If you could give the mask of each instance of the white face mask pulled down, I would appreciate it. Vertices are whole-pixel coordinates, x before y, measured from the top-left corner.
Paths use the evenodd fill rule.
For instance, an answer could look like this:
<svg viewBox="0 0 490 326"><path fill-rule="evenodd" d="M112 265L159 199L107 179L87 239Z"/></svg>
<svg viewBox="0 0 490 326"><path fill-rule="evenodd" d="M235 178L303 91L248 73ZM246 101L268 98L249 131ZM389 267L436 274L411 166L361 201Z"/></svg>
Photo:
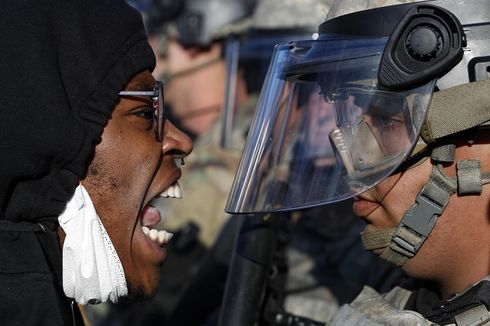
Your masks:
<svg viewBox="0 0 490 326"><path fill-rule="evenodd" d="M127 295L128 291L123 268L115 249L98 215L86 189L80 184L76 189L73 197L67 204L65 209L58 220L66 235L62 251L62 269L63 287L65 295L74 299L78 304L99 303L109 300L116 303L119 297Z"/></svg>

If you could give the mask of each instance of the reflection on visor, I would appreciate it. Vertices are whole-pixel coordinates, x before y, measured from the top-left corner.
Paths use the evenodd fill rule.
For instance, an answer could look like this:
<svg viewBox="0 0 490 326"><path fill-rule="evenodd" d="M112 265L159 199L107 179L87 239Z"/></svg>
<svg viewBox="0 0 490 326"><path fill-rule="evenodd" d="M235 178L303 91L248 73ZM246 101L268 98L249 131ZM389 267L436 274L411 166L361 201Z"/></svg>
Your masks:
<svg viewBox="0 0 490 326"><path fill-rule="evenodd" d="M424 119L435 80L414 89L392 92L377 86L377 72L387 38L344 39L334 36L319 40L284 44L277 47L260 95L256 113L229 198L226 210L232 213L266 212L297 209L330 203L352 197L372 187L392 173L410 153L416 141Z"/></svg>
<svg viewBox="0 0 490 326"><path fill-rule="evenodd" d="M328 98L332 98L336 116L337 126L330 132L330 139L345 167L349 176L355 180L381 171L391 167L395 164L400 162L400 156L411 146L414 135L412 127L411 110L408 105L406 97L398 93L354 88L339 89L339 93L330 95Z"/></svg>

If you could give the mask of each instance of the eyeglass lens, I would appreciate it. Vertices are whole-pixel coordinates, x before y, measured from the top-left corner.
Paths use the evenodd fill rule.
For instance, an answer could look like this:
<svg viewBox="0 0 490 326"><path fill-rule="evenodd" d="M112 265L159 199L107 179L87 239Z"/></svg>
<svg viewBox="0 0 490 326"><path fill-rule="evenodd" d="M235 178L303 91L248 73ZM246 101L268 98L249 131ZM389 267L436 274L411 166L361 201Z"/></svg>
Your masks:
<svg viewBox="0 0 490 326"><path fill-rule="evenodd" d="M155 104L156 104L155 112L156 116L156 121L157 123L155 132L158 141L162 143L163 137L165 121L164 101L164 97L163 84L161 81L157 81L156 84L157 100Z"/></svg>

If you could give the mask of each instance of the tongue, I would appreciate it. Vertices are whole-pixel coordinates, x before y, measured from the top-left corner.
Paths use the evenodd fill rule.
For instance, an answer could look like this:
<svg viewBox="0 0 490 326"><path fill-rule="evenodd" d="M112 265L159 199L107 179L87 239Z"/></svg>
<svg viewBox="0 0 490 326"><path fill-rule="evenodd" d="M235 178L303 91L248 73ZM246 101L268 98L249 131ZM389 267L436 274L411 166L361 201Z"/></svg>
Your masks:
<svg viewBox="0 0 490 326"><path fill-rule="evenodd" d="M159 223L161 219L160 213L159 210L154 207L146 205L143 209L140 215L140 218L142 226L153 226Z"/></svg>

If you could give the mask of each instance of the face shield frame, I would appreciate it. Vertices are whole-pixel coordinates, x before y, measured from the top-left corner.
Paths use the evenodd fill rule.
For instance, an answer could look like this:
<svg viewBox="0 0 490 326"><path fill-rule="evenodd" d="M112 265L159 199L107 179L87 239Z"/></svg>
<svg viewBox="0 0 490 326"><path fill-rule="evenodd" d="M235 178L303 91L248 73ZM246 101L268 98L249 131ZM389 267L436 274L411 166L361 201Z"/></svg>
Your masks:
<svg viewBox="0 0 490 326"><path fill-rule="evenodd" d="M395 6L401 22L398 26L392 22L392 30L375 31L380 26L349 35L340 35L337 31L344 30L345 24L350 24L366 12L352 14L323 23L320 27L320 38L309 46L301 42L295 42L279 46L273 59L260 97L257 111L242 158L228 202L226 211L232 213L270 212L298 209L326 204L352 197L372 187L395 171L409 156L416 144L429 104L438 74L433 70L423 77L424 61L415 69L412 75L400 81L386 83L386 62L396 57L397 49L395 40L399 40L401 35L407 36L412 34L401 31L403 26L412 28L414 20L432 15L438 19L450 19L454 26L458 27L449 39L451 44L457 44L459 50L438 60L440 71L449 69L461 59L462 48L465 38L455 16L442 9L425 3L421 5L414 4ZM400 94L405 97L404 104L411 95L412 111L400 109L405 118L403 126L410 140L403 148L388 155L371 157L371 172L355 173L355 166L347 167L348 158L338 156L350 154L350 161L356 161L357 165L369 156L351 158L356 151L356 145L350 140L350 149L342 151L342 139L334 139L339 136L339 129L330 131L329 140L335 149L338 161L344 163L327 172L342 176L351 175L350 182L343 181L339 189L327 191L316 188L306 194L298 201L285 200L286 196L281 195L271 198L270 188L281 193L280 187L294 188L289 178L277 183L272 182L266 187L258 185L264 182L253 176L264 172L260 170L260 161L267 148L271 146L273 137L268 130L280 110L270 108L271 101L277 101L282 89L288 84L287 80L294 80L295 85L312 82L319 82L323 98L331 102L338 101L340 95L339 90L355 90L359 92L374 92L378 94L389 94L395 97ZM364 41L378 47L375 65L369 64L370 57L365 55ZM337 73L322 83L322 79L329 66L333 72L335 64ZM277 172L281 173L281 159L271 159L271 164ZM330 43L330 61L325 59L322 44ZM342 135L345 147L348 136L359 139L359 131L350 134L344 131ZM295 96L291 93L283 99L285 103L293 101ZM386 19L387 10L373 10ZM325 196L313 196L312 192L331 193ZM287 123L282 122L282 128L275 128L282 134ZM417 124L410 125L407 117L417 120ZM279 53L289 51L288 58L283 58ZM365 69L366 75L355 73L361 68ZM370 135L375 138L375 133L371 131L360 135ZM291 168L285 167L286 174L291 172ZM360 86L351 83L366 83ZM460 42L453 42L455 37ZM283 64L282 69L275 69Z"/></svg>

